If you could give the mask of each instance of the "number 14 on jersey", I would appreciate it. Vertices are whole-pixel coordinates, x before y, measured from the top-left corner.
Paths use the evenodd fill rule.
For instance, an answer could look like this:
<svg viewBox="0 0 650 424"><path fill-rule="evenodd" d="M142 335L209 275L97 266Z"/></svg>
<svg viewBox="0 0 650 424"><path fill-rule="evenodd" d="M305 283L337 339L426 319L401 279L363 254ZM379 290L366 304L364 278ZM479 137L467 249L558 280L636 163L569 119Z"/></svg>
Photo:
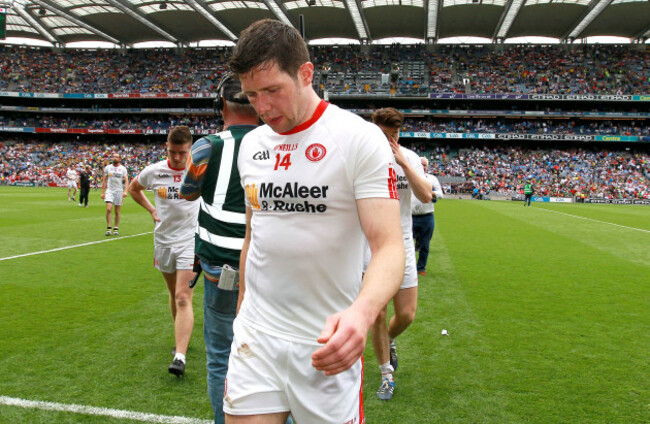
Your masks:
<svg viewBox="0 0 650 424"><path fill-rule="evenodd" d="M285 170L288 170L289 166L291 166L291 162L290 160L291 154L289 153L284 154L277 153L276 155L276 159L274 169L274 170L278 171L279 167L284 167Z"/></svg>

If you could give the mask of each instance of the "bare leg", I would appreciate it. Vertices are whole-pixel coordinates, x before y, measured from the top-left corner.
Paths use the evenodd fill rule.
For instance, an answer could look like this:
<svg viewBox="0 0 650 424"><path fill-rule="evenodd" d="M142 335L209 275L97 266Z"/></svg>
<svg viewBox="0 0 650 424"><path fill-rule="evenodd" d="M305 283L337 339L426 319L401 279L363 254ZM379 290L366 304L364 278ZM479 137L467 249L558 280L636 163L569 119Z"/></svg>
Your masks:
<svg viewBox="0 0 650 424"><path fill-rule="evenodd" d="M283 413L278 413L259 415L247 415L243 416L239 415L233 415L225 414L225 418L226 424L283 424L286 422L289 412L281 412Z"/></svg>
<svg viewBox="0 0 650 424"><path fill-rule="evenodd" d="M111 203L106 203L106 217L107 227L111 227L111 215L113 204Z"/></svg>
<svg viewBox="0 0 650 424"><path fill-rule="evenodd" d="M173 297L174 301L169 304L174 318L175 342L176 352L186 354L190 339L194 323L194 319L192 303L193 290L189 288L188 281L193 277L194 273L192 270L178 270L174 273L162 273L167 284L170 294L174 293Z"/></svg>
<svg viewBox="0 0 650 424"><path fill-rule="evenodd" d="M379 365L384 364L389 361L389 340L386 322L387 311L386 307L380 312L376 320L373 324L370 330L373 348Z"/></svg>
<svg viewBox="0 0 650 424"><path fill-rule="evenodd" d="M121 206L116 205L115 208L115 223L114 227L117 228L119 227L120 216L121 212Z"/></svg>
<svg viewBox="0 0 650 424"><path fill-rule="evenodd" d="M393 299L395 313L390 320L387 333L390 339L394 339L409 327L414 320L417 308L417 303L418 287L407 288L409 289L400 289Z"/></svg>

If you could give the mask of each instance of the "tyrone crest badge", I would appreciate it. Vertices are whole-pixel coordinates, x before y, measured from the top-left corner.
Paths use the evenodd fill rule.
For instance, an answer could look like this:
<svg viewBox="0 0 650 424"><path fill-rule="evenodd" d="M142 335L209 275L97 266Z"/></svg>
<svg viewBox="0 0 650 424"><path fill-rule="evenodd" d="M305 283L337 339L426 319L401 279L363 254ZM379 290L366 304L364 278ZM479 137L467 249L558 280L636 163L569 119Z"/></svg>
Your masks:
<svg viewBox="0 0 650 424"><path fill-rule="evenodd" d="M313 162L317 162L324 158L326 154L326 149L323 145L318 143L314 143L307 147L305 154L308 159Z"/></svg>

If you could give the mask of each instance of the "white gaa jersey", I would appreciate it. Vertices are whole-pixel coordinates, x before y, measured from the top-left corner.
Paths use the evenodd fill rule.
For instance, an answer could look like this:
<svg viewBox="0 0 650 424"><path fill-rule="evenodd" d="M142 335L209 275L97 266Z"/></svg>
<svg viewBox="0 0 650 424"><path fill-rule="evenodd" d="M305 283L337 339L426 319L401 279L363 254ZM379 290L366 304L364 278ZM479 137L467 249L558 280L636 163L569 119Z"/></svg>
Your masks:
<svg viewBox="0 0 650 424"><path fill-rule="evenodd" d="M122 165L114 166L112 163L104 167L104 173L107 177L107 191L116 191L120 192L124 191L124 185L123 181L128 172L126 168Z"/></svg>
<svg viewBox="0 0 650 424"><path fill-rule="evenodd" d="M69 182L76 182L78 176L76 171L73 169L68 169L66 173L66 176Z"/></svg>
<svg viewBox="0 0 650 424"><path fill-rule="evenodd" d="M181 245L194 242L194 235L197 225L200 202L183 200L179 195L185 169L174 169L170 167L167 159L145 167L138 176L138 181L142 186L150 188L154 193L156 210L161 222L156 222L154 232L154 245L159 246Z"/></svg>
<svg viewBox="0 0 650 424"><path fill-rule="evenodd" d="M397 188L399 196L400 206L400 215L403 235L407 235L412 238L412 226L411 199L415 197L408 181L402 167L395 163L395 169L397 176ZM410 165L416 172L420 176L424 177L425 173L419 157L416 153L404 147L400 146L400 150Z"/></svg>
<svg viewBox="0 0 650 424"><path fill-rule="evenodd" d="M238 166L246 196L246 203L253 211L251 223L252 233L246 264L246 292L238 318L260 331L286 339L315 345L328 316L348 308L361 290L361 271L365 236L361 228L355 199L370 198L398 198L395 188L394 157L379 127L322 100L313 117L286 134L278 134L266 125L253 130L244 137L238 157Z"/></svg>

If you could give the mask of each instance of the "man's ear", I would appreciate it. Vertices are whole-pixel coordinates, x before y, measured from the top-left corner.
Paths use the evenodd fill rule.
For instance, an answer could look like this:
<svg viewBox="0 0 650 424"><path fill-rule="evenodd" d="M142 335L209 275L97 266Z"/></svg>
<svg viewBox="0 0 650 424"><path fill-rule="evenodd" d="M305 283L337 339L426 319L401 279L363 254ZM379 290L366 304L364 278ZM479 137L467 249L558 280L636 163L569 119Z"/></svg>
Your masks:
<svg viewBox="0 0 650 424"><path fill-rule="evenodd" d="M313 78L314 67L313 63L309 62L304 62L300 67L298 71L298 75L299 79L303 86L307 86L312 84Z"/></svg>

